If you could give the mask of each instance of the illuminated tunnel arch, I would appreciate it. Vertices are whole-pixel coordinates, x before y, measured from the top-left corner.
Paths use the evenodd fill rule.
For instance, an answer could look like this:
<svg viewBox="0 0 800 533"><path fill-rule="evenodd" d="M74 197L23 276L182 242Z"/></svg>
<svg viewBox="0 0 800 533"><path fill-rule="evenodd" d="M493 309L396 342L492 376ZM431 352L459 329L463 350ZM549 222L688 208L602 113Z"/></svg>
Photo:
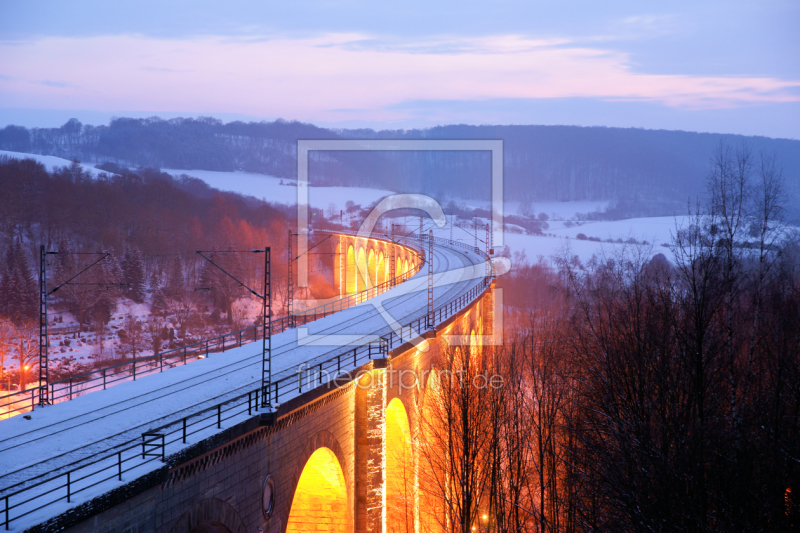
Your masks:
<svg viewBox="0 0 800 533"><path fill-rule="evenodd" d="M326 447L320 447L310 456L303 469L294 494L285 533L300 533L310 531L343 533L349 530L347 491L343 472L334 452Z"/></svg>
<svg viewBox="0 0 800 533"><path fill-rule="evenodd" d="M410 427L407 412L401 400L395 397L386 407L386 521L388 533L404 533L415 530L414 524L415 490L416 483Z"/></svg>
<svg viewBox="0 0 800 533"><path fill-rule="evenodd" d="M377 285L377 266L376 257L374 249L370 249L368 254L367 265L368 279L369 281L368 286L371 287Z"/></svg>
<svg viewBox="0 0 800 533"><path fill-rule="evenodd" d="M355 260L354 249L352 245L350 245L347 250L346 261L346 265L344 279L344 294L352 294L356 292L355 275L356 277L356 264Z"/></svg>
<svg viewBox="0 0 800 533"><path fill-rule="evenodd" d="M403 272L404 274L409 272L409 263L408 259L405 259L404 261L404 265Z"/></svg>

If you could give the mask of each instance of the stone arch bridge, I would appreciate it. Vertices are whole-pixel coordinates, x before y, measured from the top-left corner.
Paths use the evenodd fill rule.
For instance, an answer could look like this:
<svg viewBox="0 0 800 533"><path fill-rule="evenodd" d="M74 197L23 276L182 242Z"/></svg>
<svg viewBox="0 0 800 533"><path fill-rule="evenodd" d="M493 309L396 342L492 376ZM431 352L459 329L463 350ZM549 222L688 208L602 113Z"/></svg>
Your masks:
<svg viewBox="0 0 800 533"><path fill-rule="evenodd" d="M134 381L32 412L30 421L18 416L0 423L0 528L16 531L41 531L157 533L347 531L379 532L431 530L427 506L419 491L420 455L425 398L435 377L430 371L449 333L492 334L493 285L487 269L488 254L462 244L432 238L430 254L426 235L403 239L381 236L369 238L340 234L333 239L337 265L335 278L342 297L384 287L362 303L272 336L274 373L278 382L276 410L267 426L260 415L254 362L260 365L259 343L244 344L230 351ZM402 327L394 330L381 320L379 306L391 313ZM433 307L428 304L429 276L433 284ZM368 340L378 334L380 343Z"/></svg>

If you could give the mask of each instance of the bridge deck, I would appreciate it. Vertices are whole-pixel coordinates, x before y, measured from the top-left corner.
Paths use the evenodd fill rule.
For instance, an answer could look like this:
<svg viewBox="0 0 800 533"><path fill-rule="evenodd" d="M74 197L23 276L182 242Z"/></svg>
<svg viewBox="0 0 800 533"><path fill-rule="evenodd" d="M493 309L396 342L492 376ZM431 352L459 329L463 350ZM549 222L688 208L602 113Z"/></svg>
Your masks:
<svg viewBox="0 0 800 533"><path fill-rule="evenodd" d="M41 522L114 487L163 466L160 460L143 461L126 471L122 481L103 470L114 470L116 450L127 450L128 455L142 455L140 450L131 451L130 444L152 429L176 424L214 406L257 390L261 379L261 343L257 342L134 381L32 412L30 421L20 416L0 421L0 514L5 522L2 500L9 495L13 530ZM273 381L298 374L298 368L308 368L366 343L372 335L387 335L393 330L378 310L381 305L399 324L407 324L427 314L427 266L409 281L359 305L305 325L308 335L317 335L313 344L298 344L298 330L292 329L272 337ZM483 258L469 250L436 244L434 248L434 302L437 307L458 298L484 282L485 267ZM221 431L213 422L192 433L186 444L179 440L167 444L162 452L167 456ZM253 416L245 409L225 417L224 429ZM301 394L295 387L280 394L278 402L283 403ZM344 356L341 371L346 372L363 363ZM305 380L304 393L319 376L308 372L297 377ZM348 335L351 346L336 346L338 335ZM92 464L90 475L80 475L81 466ZM59 503L50 503L66 495L69 490L73 495L69 504L64 497ZM66 472L73 472L70 487L65 487Z"/></svg>

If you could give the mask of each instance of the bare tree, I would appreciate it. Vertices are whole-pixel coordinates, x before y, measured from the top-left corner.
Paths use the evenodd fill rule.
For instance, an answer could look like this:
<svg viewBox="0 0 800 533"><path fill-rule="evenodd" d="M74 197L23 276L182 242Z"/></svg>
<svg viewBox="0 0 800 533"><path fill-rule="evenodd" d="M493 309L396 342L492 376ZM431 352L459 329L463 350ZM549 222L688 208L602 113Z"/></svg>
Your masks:
<svg viewBox="0 0 800 533"><path fill-rule="evenodd" d="M124 326L125 334L124 338L122 339L127 352L129 353L132 358L136 358L143 348L146 340L145 330L142 324L135 316L130 315L126 317Z"/></svg>
<svg viewBox="0 0 800 533"><path fill-rule="evenodd" d="M145 322L143 328L146 339L150 344L150 348L152 349L154 354L156 354L161 350L161 346L164 339L164 320L160 317L151 315Z"/></svg>
<svg viewBox="0 0 800 533"><path fill-rule="evenodd" d="M0 381L4 379L5 367L5 361L10 352L10 349L13 345L12 340L13 342L12 328L11 324L6 320L0 319Z"/></svg>
<svg viewBox="0 0 800 533"><path fill-rule="evenodd" d="M468 533L477 525L481 510L488 505L489 493L488 488L491 459L489 455L491 448L490 414L485 395L490 376L486 371L486 358L478 346L447 346L442 350L436 386L425 392L432 396L425 403L426 415L422 417L426 445L421 449L426 478L422 484L424 490L441 505L436 520L444 531Z"/></svg>
<svg viewBox="0 0 800 533"><path fill-rule="evenodd" d="M30 379L35 373L38 366L39 347L38 344L38 328L34 321L21 321L19 322L10 322L12 332L14 348L16 352L15 357L19 364L19 386L20 390L25 390Z"/></svg>

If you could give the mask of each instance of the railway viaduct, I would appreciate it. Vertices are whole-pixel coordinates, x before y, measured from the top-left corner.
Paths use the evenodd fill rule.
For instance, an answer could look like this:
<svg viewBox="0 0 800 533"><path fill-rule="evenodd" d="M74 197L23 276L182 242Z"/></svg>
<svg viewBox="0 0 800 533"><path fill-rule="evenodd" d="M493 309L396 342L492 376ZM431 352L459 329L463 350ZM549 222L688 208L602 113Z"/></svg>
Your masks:
<svg viewBox="0 0 800 533"><path fill-rule="evenodd" d="M339 358L335 379L322 379L322 374L308 376L295 369L296 392L283 397L270 417L259 416L257 403L247 398L247 413L177 449L162 447L159 465L140 475L125 475L98 494L64 503L47 520L14 523L6 512L6 528L18 531L118 532L130 533L293 532L307 531L404 533L436 530L429 504L419 491L421 469L425 469L420 452L427 398L435 388L437 363L450 333L465 333L475 337L491 332L493 320L493 281L474 273L435 302L438 310L432 323L416 329L413 338L398 337L379 353L369 352L369 359L359 360L352 345L338 351L355 355L346 369ZM337 235L334 241L337 265L335 278L342 296L384 285L392 295L391 280L407 274L427 288L426 261L440 261L433 255L425 257L426 244L414 246L395 243L389 238L365 239L351 235ZM486 253L470 248L458 251L477 272L483 272ZM436 243L443 257L456 255L457 243L446 241ZM423 304L412 316L428 320L424 295L417 300ZM332 320L338 313L318 321Z"/></svg>

